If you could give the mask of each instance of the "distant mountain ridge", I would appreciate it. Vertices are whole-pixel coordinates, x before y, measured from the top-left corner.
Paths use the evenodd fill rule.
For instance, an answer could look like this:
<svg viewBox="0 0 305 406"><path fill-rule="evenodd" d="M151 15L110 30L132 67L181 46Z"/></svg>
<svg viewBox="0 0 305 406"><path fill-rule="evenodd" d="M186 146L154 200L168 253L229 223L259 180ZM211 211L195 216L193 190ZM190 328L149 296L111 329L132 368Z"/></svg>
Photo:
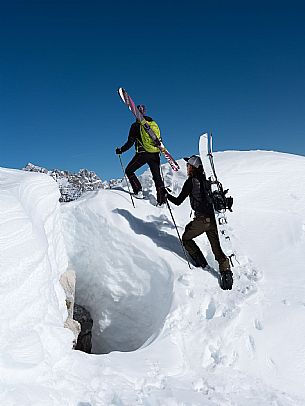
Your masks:
<svg viewBox="0 0 305 406"><path fill-rule="evenodd" d="M84 193L88 191L93 191L101 189L108 189L121 183L123 179L115 179L102 181L98 175L94 171L90 171L86 169L80 169L79 172L75 173L65 170L55 169L51 170L29 163L21 170L32 172L44 173L50 176L58 183L60 192L61 193L60 202L69 202L77 199Z"/></svg>

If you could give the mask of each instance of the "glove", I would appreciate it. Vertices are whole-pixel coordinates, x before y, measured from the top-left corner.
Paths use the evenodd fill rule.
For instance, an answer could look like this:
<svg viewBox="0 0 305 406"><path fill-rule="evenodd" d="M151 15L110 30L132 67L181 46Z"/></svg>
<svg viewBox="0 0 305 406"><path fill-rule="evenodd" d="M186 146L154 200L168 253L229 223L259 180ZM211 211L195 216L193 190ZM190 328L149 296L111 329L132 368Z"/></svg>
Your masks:
<svg viewBox="0 0 305 406"><path fill-rule="evenodd" d="M121 148L116 148L115 153L118 155L122 154Z"/></svg>

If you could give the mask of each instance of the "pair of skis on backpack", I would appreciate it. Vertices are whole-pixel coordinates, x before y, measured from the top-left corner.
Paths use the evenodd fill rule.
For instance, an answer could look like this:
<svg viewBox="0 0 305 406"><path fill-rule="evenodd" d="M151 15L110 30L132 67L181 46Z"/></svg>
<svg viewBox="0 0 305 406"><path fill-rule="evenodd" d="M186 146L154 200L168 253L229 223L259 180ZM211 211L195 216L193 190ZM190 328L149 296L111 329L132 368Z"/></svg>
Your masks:
<svg viewBox="0 0 305 406"><path fill-rule="evenodd" d="M125 89L119 87L118 93L124 103L128 106L129 110L133 113L137 120L140 122L144 129L150 137L157 148L158 148L170 165L173 171L178 171L180 167L179 166L172 156L165 147L163 143L159 139L154 132L147 121L145 119L142 113L139 111L131 97L128 94Z"/></svg>

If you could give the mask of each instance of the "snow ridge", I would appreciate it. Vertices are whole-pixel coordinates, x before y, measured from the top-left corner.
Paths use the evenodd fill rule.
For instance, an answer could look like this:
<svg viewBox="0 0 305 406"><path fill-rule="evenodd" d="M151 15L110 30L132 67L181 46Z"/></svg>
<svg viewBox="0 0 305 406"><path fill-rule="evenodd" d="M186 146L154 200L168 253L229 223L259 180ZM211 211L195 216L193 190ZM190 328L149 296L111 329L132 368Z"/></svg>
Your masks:
<svg viewBox="0 0 305 406"><path fill-rule="evenodd" d="M33 382L42 374L47 374L51 364L56 363L65 353L65 345L71 345L73 338L68 330L61 328L66 317L65 298L59 280L61 273L66 269L68 260L66 254L61 229L61 224L58 199L59 193L55 182L50 178L41 174L29 174L21 171L6 169L0 169L0 184L1 190L0 209L0 244L1 248L0 259L0 280L1 292L0 311L2 318L0 340L0 365L1 383L9 385L21 376L23 382ZM52 354L48 352L53 349Z"/></svg>

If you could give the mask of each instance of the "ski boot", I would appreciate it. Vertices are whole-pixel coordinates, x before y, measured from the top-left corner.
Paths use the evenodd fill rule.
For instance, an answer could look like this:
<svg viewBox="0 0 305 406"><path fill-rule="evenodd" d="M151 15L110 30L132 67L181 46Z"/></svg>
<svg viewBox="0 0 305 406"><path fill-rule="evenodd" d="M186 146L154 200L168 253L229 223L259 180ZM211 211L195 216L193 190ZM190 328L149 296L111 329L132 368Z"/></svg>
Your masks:
<svg viewBox="0 0 305 406"><path fill-rule="evenodd" d="M158 206L161 206L166 203L166 191L164 186L162 186L157 188L157 200Z"/></svg>
<svg viewBox="0 0 305 406"><path fill-rule="evenodd" d="M233 281L233 274L231 270L227 270L220 272L219 280L219 284L222 290L230 290L232 289Z"/></svg>
<svg viewBox="0 0 305 406"><path fill-rule="evenodd" d="M230 290L232 289L233 281L233 274L230 268L230 262L228 258L227 257L224 261L219 264L219 272L220 270L219 283L220 287L224 290Z"/></svg>
<svg viewBox="0 0 305 406"><path fill-rule="evenodd" d="M133 196L137 199L144 199L144 195L142 190L139 190L136 194L135 192Z"/></svg>
<svg viewBox="0 0 305 406"><path fill-rule="evenodd" d="M196 267L200 267L205 268L208 264L202 252L199 250L194 254L190 255L191 258L193 262Z"/></svg>

